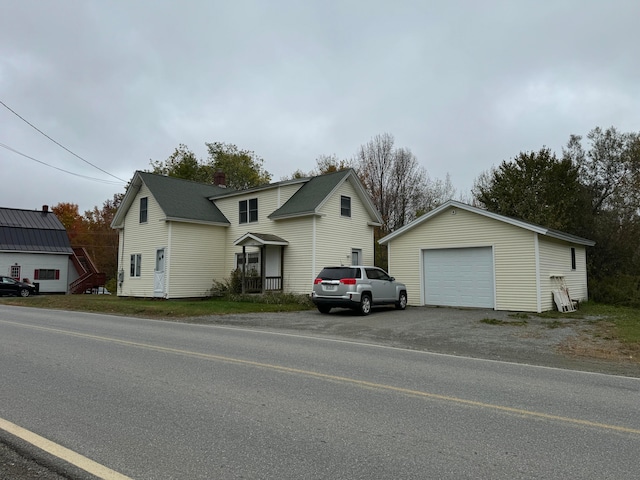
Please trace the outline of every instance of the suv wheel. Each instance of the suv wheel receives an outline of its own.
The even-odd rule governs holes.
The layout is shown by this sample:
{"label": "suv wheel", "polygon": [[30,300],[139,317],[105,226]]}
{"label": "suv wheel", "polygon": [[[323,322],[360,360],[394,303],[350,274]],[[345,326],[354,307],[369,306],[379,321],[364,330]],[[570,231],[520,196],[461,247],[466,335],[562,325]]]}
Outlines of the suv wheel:
{"label": "suv wheel", "polygon": [[362,315],[367,315],[370,313],[371,309],[371,296],[368,294],[363,294],[361,297],[361,301],[359,305],[359,313]]}
{"label": "suv wheel", "polygon": [[323,314],[327,314],[330,312],[331,308],[331,307],[326,306],[322,305],[318,305],[320,306],[317,306],[318,311]]}
{"label": "suv wheel", "polygon": [[406,308],[407,304],[407,296],[406,292],[402,291],[400,294],[398,302],[397,301],[395,305],[396,309],[404,310]]}
{"label": "suv wheel", "polygon": [[19,295],[22,297],[28,297],[30,295],[30,291],[26,288],[22,288],[21,290],[20,288]]}

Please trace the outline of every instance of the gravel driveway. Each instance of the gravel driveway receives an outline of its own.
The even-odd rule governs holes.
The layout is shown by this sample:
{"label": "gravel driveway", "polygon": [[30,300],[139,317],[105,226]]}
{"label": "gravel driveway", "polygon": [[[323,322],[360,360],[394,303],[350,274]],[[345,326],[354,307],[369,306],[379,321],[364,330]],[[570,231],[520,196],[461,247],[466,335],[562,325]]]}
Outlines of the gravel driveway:
{"label": "gravel driveway", "polygon": [[239,326],[359,341],[424,351],[594,372],[640,377],[640,364],[637,359],[607,352],[612,346],[610,341],[593,339],[594,326],[590,319],[542,318],[535,315],[490,310],[429,307],[408,307],[404,312],[390,308],[375,308],[369,316],[363,317],[349,310],[334,309],[327,316],[314,310],[299,312],[232,315],[201,317],[185,320],[189,322]]}

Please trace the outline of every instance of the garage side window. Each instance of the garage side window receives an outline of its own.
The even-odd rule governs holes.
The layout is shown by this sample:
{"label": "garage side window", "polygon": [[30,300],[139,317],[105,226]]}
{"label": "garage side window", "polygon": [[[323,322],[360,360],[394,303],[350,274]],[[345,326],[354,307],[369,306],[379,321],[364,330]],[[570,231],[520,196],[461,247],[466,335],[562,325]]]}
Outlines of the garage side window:
{"label": "garage side window", "polygon": [[144,198],[140,198],[140,217],[139,222],[142,223],[146,223],[148,220],[148,197],[142,197]]}
{"label": "garage side window", "polygon": [[141,275],[141,254],[132,254],[130,257],[130,276],[133,277],[140,277]]}

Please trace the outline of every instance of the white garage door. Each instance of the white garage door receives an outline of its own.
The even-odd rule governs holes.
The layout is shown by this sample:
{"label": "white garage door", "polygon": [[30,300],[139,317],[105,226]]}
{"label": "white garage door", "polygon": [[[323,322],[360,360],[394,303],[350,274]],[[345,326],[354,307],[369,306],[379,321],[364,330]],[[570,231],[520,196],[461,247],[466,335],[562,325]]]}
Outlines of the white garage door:
{"label": "white garage door", "polygon": [[425,304],[430,305],[494,308],[494,275],[492,247],[479,247],[477,248],[461,248],[424,250],[423,255],[424,281],[423,280]]}

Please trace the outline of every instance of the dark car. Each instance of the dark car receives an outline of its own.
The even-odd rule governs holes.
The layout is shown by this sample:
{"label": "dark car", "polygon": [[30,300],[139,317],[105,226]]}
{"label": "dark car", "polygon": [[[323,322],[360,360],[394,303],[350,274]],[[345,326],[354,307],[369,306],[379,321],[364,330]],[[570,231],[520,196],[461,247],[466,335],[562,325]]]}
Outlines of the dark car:
{"label": "dark car", "polygon": [[4,296],[7,295],[27,297],[36,293],[36,287],[31,284],[18,281],[13,278],[5,276],[0,276],[0,295]]}
{"label": "dark car", "polygon": [[407,290],[405,285],[397,281],[382,269],[372,266],[339,266],[323,268],[314,282],[311,299],[321,313],[329,313],[332,308],[337,307],[350,308],[358,311],[363,315],[369,315],[372,305],[393,304],[398,309],[405,310],[407,303]]}

